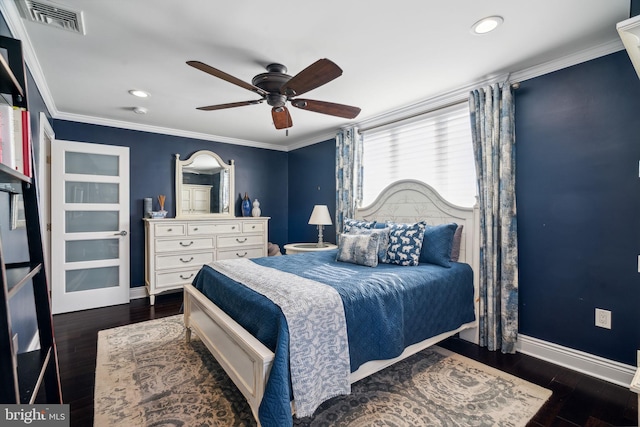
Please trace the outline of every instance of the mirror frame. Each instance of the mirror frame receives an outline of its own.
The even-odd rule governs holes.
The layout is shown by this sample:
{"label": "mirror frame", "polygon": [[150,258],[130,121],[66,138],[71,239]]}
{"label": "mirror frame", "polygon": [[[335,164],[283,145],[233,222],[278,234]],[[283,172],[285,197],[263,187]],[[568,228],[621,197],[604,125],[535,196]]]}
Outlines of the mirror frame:
{"label": "mirror frame", "polygon": [[[176,160],[175,185],[176,218],[235,218],[235,204],[234,200],[235,194],[235,185],[234,160],[230,160],[228,165],[214,152],[207,150],[200,150],[195,152],[187,160],[180,160],[180,154],[175,154]],[[229,171],[229,212],[201,214],[186,214],[182,212],[182,204],[183,168],[192,164],[198,156],[210,156],[217,160],[222,169]]]}

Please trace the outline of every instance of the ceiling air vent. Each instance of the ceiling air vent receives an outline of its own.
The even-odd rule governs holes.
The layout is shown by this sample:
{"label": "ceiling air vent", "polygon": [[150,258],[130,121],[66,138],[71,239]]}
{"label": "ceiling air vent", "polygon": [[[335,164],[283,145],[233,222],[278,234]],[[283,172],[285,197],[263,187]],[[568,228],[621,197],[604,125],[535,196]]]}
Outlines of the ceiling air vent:
{"label": "ceiling air vent", "polygon": [[81,11],[77,11],[51,3],[41,1],[25,0],[15,0],[24,19],[81,34],[85,34]]}

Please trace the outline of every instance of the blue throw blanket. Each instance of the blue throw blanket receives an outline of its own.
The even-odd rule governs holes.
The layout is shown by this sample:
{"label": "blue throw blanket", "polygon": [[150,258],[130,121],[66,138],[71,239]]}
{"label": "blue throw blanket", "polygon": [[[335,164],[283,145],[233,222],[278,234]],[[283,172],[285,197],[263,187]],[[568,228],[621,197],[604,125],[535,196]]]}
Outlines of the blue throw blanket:
{"label": "blue throw blanket", "polygon": [[[408,267],[384,264],[372,268],[335,261],[336,250],[253,259],[254,263],[288,272],[332,286],[341,296],[345,310],[352,373],[367,361],[393,358],[401,354],[405,347],[458,327],[474,320],[473,287],[473,272],[468,264],[452,263],[451,269],[430,264]],[[293,425],[290,409],[291,390],[289,376],[289,335],[288,326],[280,309],[264,296],[224,276],[205,265],[194,280],[194,286],[276,354],[259,411],[260,422],[264,427]]]}

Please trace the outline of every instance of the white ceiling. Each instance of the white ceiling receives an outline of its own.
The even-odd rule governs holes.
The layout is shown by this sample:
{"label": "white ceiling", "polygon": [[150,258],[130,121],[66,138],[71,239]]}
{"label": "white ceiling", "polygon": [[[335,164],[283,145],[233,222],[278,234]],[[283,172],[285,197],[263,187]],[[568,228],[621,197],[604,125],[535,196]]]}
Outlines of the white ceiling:
{"label": "white ceiling", "polygon": [[[315,3],[287,0],[268,3],[246,0],[220,2],[200,0],[58,0],[54,5],[82,11],[87,35],[82,35],[21,19],[15,4],[5,0],[2,9],[12,30],[26,42],[28,64],[54,117],[285,150],[330,138],[342,125],[375,123],[392,111],[404,109],[476,84],[549,63],[601,45],[613,51],[622,49],[614,24],[629,17],[629,0],[547,0],[525,1],[501,0],[466,0],[451,2],[431,0],[359,1],[327,0]],[[258,95],[185,65],[186,60],[199,60],[248,82],[271,62],[283,63],[292,76],[320,58],[329,58],[343,69],[343,76],[304,95],[308,98],[359,106],[363,111],[352,121],[289,107],[294,123],[288,134],[274,128],[267,103],[209,112],[195,110],[200,106],[257,99]],[[470,33],[471,24],[488,15],[501,15],[505,23],[492,33],[480,36]],[[148,99],[133,98],[127,91],[138,88],[152,94]],[[135,114],[131,109],[137,105],[149,109],[146,115]]]}

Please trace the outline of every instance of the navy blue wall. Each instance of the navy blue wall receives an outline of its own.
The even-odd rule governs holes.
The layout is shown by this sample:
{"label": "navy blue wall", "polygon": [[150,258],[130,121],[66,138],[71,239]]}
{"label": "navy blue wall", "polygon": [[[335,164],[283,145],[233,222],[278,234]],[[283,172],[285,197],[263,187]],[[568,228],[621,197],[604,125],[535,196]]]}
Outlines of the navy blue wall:
{"label": "navy blue wall", "polygon": [[[640,82],[625,51],[607,56],[523,82],[516,94],[517,184],[520,286],[520,333],[635,366],[637,350],[640,346],[640,276],[637,257],[640,252],[640,179],[638,175],[640,155]],[[594,327],[595,307],[612,310],[612,330]]]}
{"label": "navy blue wall", "polygon": [[241,216],[239,203],[241,195],[247,192],[251,200],[258,197],[263,216],[271,217],[269,225],[269,240],[282,246],[287,240],[288,228],[287,220],[288,206],[287,174],[288,168],[288,154],[284,152],[143,132],[54,119],[53,125],[56,139],[130,147],[130,201],[131,205],[130,232],[131,287],[144,285],[144,252],[143,199],[151,196],[154,200],[154,210],[158,210],[157,195],[162,194],[166,195],[165,209],[169,212],[168,217],[175,217],[175,154],[179,153],[181,159],[185,159],[196,151],[206,149],[216,152],[226,163],[233,158],[235,166],[236,215]]}
{"label": "navy blue wall", "polygon": [[[307,224],[315,204],[324,204],[328,206],[333,222],[335,223],[336,186],[335,181],[335,138],[326,141],[289,152],[289,174],[288,178],[289,188],[289,242],[315,242],[318,238],[317,227]],[[324,228],[324,241],[335,243],[335,224]]]}

